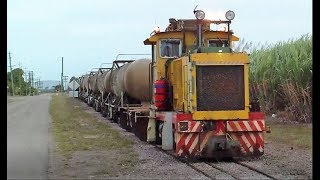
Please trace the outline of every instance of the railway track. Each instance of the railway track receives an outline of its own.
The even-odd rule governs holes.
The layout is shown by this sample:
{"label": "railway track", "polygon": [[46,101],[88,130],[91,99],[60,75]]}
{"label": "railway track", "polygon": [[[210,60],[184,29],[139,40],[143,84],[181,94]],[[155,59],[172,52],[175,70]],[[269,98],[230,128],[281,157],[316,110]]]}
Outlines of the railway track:
{"label": "railway track", "polygon": [[160,146],[156,145],[153,144],[154,147],[160,151],[163,152],[168,155],[179,161],[184,163],[188,166],[190,167],[196,171],[200,173],[206,177],[207,177],[211,179],[212,179],[212,176],[206,172],[195,166],[191,163],[184,159],[181,159],[177,157],[173,154],[173,152],[163,150]]}
{"label": "railway track", "polygon": [[234,163],[241,165],[245,167],[249,168],[249,169],[264,175],[270,178],[271,179],[277,180],[277,178],[275,178],[275,177],[264,172],[260,170],[249,165],[242,162],[235,161]]}
{"label": "railway track", "polygon": [[160,146],[156,145],[153,146],[157,148],[157,149],[171,156],[177,160],[184,163],[188,166],[210,179],[270,179],[277,180],[277,178],[262,171],[256,168],[239,161],[221,162],[211,162],[200,160],[195,161],[191,161],[184,159],[179,158],[175,156],[173,152],[163,150]]}
{"label": "railway track", "polygon": [[248,165],[244,163],[236,161],[233,161],[229,162],[214,162],[216,163],[210,162],[203,162],[206,164],[214,168],[231,176],[232,178],[237,179],[272,179],[276,180],[278,179],[273,176],[268,174],[254,167]]}
{"label": "railway track", "polygon": [[206,177],[210,179],[272,179],[276,180],[278,179],[273,176],[268,174],[256,168],[242,162],[233,160],[234,161],[226,162],[211,161],[197,160],[191,160],[178,158],[174,153],[173,151],[166,151],[161,148],[161,145],[151,144],[150,144],[160,151],[187,165],[188,166],[201,174]]}

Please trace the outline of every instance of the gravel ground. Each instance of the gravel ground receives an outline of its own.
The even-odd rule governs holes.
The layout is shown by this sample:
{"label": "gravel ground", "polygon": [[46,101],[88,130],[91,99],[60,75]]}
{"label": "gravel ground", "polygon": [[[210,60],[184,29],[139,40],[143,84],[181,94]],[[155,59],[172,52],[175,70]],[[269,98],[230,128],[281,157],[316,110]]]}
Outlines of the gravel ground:
{"label": "gravel ground", "polygon": [[[55,160],[57,163],[53,166],[59,167],[51,173],[53,178],[58,177],[72,178],[79,177],[90,179],[176,179],[209,179],[206,176],[187,165],[164,153],[152,145],[139,140],[134,134],[126,131],[115,124],[102,117],[100,113],[94,111],[93,108],[89,107],[84,103],[79,101],[79,105],[85,108],[86,112],[93,114],[100,121],[109,125],[114,129],[118,130],[122,135],[130,139],[134,142],[134,150],[138,155],[138,164],[132,170],[118,174],[109,173],[99,168],[101,164],[105,164],[116,159],[122,155],[116,152],[93,152],[87,151],[76,153],[72,158],[71,164],[64,167],[57,166],[64,161]],[[302,150],[293,148],[287,145],[270,142],[265,143],[265,155],[257,159],[241,161],[277,178],[282,179],[311,179],[312,175],[312,155],[311,151]],[[242,179],[262,179],[266,177],[260,176],[255,172],[249,173],[250,171],[241,168],[231,163],[224,162],[216,164],[219,167],[230,171],[238,175]],[[215,179],[234,179],[230,175],[213,168],[207,164],[199,162],[200,163],[191,163],[200,170],[205,172]],[[55,174],[62,174],[59,176]],[[99,173],[96,171],[102,171]]]}
{"label": "gravel ground", "polygon": [[248,168],[238,164],[231,162],[221,162],[217,163],[209,163],[231,174],[232,176],[237,178],[238,179],[253,179],[251,180],[260,179],[271,179],[264,175],[249,169]]}
{"label": "gravel ground", "polygon": [[[122,135],[129,138],[135,142],[133,147],[135,151],[138,155],[139,162],[132,171],[124,175],[118,176],[117,179],[206,179],[207,177],[193,169],[184,163],[178,161],[173,157],[162,152],[152,145],[147,143],[140,140],[132,133],[126,131],[120,127],[116,124],[109,121],[101,116],[100,113],[94,111],[91,107],[87,107],[85,103],[81,103],[82,106],[86,108],[88,113],[94,114],[97,118],[99,120],[108,124],[113,128],[118,130]],[[97,176],[94,178],[107,178],[109,177],[103,176]]]}
{"label": "gravel ground", "polygon": [[265,144],[265,154],[261,157],[252,161],[242,161],[245,163],[256,168],[265,172],[279,179],[312,179],[312,152],[307,150],[293,148],[293,147],[284,144],[270,143]]}

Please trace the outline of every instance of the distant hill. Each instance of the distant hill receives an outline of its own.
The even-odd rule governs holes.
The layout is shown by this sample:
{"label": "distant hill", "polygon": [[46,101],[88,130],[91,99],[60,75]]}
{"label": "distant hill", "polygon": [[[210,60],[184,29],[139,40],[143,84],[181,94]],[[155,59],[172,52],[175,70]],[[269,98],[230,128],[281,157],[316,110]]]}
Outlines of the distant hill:
{"label": "distant hill", "polygon": [[59,85],[60,81],[50,80],[44,80],[46,81],[41,81],[43,84],[43,89],[54,89],[53,85],[54,86]]}

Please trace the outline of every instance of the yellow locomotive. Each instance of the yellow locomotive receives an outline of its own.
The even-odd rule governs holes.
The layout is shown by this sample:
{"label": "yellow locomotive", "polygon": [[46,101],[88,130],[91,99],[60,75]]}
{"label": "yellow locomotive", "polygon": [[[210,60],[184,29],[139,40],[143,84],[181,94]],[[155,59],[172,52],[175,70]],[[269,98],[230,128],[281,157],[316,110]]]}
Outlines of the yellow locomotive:
{"label": "yellow locomotive", "polygon": [[[153,143],[159,143],[164,150],[173,150],[178,157],[196,157],[215,158],[253,156],[261,156],[264,151],[264,132],[268,129],[265,125],[264,116],[260,111],[259,106],[249,98],[249,59],[248,54],[240,52],[233,52],[231,47],[232,42],[240,40],[230,30],[231,21],[235,16],[233,11],[226,12],[226,21],[216,21],[204,19],[205,13],[199,9],[194,11],[196,19],[169,19],[169,24],[164,32],[160,32],[159,28],[155,29],[148,39],[144,41],[144,45],[151,45],[151,61],[146,60],[138,61],[118,60],[114,61],[113,66],[105,71],[95,72],[102,75],[96,75],[96,82],[105,82],[108,87],[124,84],[122,88],[108,88],[111,90],[102,90],[91,96],[90,91],[82,94],[86,94],[84,98],[94,99],[97,103],[91,103],[106,116],[118,123],[124,128],[135,133],[141,139]],[[210,30],[210,24],[225,24],[227,28],[221,31]],[[85,77],[90,81],[90,75]],[[97,80],[102,76],[102,81]],[[108,78],[104,78],[103,73]]]}

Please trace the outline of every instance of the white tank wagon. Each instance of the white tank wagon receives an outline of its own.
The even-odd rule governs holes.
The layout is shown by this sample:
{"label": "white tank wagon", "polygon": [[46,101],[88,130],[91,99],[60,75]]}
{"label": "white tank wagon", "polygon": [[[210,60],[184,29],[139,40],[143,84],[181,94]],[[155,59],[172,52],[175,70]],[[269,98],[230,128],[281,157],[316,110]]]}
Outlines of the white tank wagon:
{"label": "white tank wagon", "polygon": [[80,92],[81,91],[83,90],[83,83],[82,85],[83,81],[83,76],[79,77]]}
{"label": "white tank wagon", "polygon": [[[140,59],[138,60],[117,60],[113,62],[111,68],[100,68],[96,71],[91,71],[89,75],[83,76],[81,80],[81,88],[88,94],[86,102],[97,111],[101,111],[102,115],[115,122],[119,123],[120,125],[128,130],[133,129],[140,129],[145,127],[149,115],[152,90],[152,85],[150,77],[151,60],[147,59]],[[122,120],[129,118],[131,123]],[[139,117],[140,121],[134,121]],[[143,135],[137,135],[138,137]],[[137,132],[142,132],[138,130]]]}
{"label": "white tank wagon", "polygon": [[94,106],[96,111],[100,111],[103,106],[104,101],[106,98],[106,97],[110,92],[110,88],[106,89],[106,78],[107,76],[110,77],[110,74],[111,68],[99,68],[97,75],[96,83],[97,85],[97,92],[98,94],[96,99],[95,97],[95,102]]}
{"label": "white tank wagon", "polygon": [[149,68],[151,61],[152,60],[145,59],[141,59],[130,63],[129,67],[127,68],[125,73],[123,82],[125,91],[132,97],[141,101],[145,102],[149,102],[151,99],[151,92],[149,74]]}
{"label": "white tank wagon", "polygon": [[79,83],[78,81],[79,84],[79,98],[82,99],[83,86],[82,85],[83,77],[81,76],[79,77],[78,78]]}
{"label": "white tank wagon", "polygon": [[80,77],[79,78],[80,91],[79,94],[80,99],[81,99],[86,102],[87,102],[87,99],[89,94],[88,90],[89,92],[89,84],[88,82],[89,74],[84,74],[86,75],[83,75]]}
{"label": "white tank wagon", "polygon": [[107,72],[100,71],[98,72],[97,83],[98,89],[101,94],[104,94],[104,84],[103,80],[104,82],[104,77],[106,76]]}
{"label": "white tank wagon", "polygon": [[103,82],[102,87],[103,85],[104,92],[108,93],[111,92],[111,82],[110,84],[111,75],[112,71],[110,70],[101,78],[103,78]]}
{"label": "white tank wagon", "polygon": [[89,89],[90,93],[96,93],[98,90],[97,82],[98,72],[93,72],[90,76],[88,80],[89,85]]}
{"label": "white tank wagon", "polygon": [[[151,93],[152,89],[150,81],[151,81],[150,76],[151,60],[147,59],[140,59],[135,61],[131,60],[126,60],[114,61],[113,68],[105,75],[104,80],[104,92],[109,92],[107,97],[102,106],[101,112],[103,116],[120,124],[120,125],[128,130],[133,128],[134,124],[138,126],[134,121],[136,116],[143,119],[148,120],[147,112],[149,112],[150,103],[151,99]],[[130,126],[127,122],[123,121],[126,117],[130,118]]]}
{"label": "white tank wagon", "polygon": [[[152,60],[145,59],[142,59],[127,63],[117,69],[112,70],[110,74],[110,81],[108,76],[106,76],[106,83],[107,88],[112,87],[106,90],[111,90],[112,93],[118,97],[120,97],[126,93],[130,98],[133,98],[142,102],[149,102],[151,99],[151,92],[149,74],[149,67]],[[110,84],[107,83],[110,82]]]}
{"label": "white tank wagon", "polygon": [[94,103],[95,99],[94,95],[96,92],[96,79],[95,75],[96,73],[95,71],[91,71],[87,77],[85,77],[84,82],[84,84],[87,96],[86,103],[90,106],[92,107]]}
{"label": "white tank wagon", "polygon": [[112,70],[111,75],[111,80],[108,82],[111,82],[111,92],[117,96],[118,97],[119,97],[123,94],[121,93],[125,93],[124,82],[125,73],[128,68],[130,64],[131,63],[127,63],[120,67],[120,68]]}
{"label": "white tank wagon", "polygon": [[88,93],[89,89],[89,75],[85,75],[84,79],[83,80],[83,87],[85,92]]}

